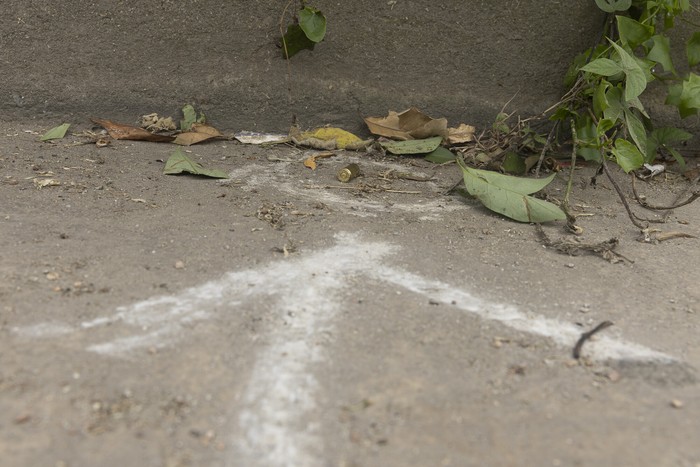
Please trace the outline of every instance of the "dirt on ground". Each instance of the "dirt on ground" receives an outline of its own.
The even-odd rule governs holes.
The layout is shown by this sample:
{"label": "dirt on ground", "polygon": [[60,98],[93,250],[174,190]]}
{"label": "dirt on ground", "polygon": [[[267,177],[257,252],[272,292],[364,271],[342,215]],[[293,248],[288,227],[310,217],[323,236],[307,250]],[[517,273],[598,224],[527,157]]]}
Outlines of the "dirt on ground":
{"label": "dirt on ground", "polygon": [[[0,127],[0,466],[18,466],[427,466],[623,465],[700,466],[700,399],[698,392],[700,293],[696,278],[700,216],[695,203],[675,210],[664,224],[650,224],[673,238],[648,242],[630,222],[611,183],[602,175],[591,185],[596,167],[578,168],[571,204],[584,233],[574,238],[559,221],[543,227],[551,241],[590,243],[619,239],[617,263],[591,252],[545,246],[534,225],[513,222],[484,209],[477,200],[446,191],[461,177],[455,165],[435,165],[416,157],[338,151],[312,171],[302,164],[310,150],[283,145],[262,147],[221,140],[187,148],[187,155],[204,166],[226,171],[228,180],[162,174],[175,145],[116,140],[102,149],[75,136],[49,143],[37,140],[54,122],[4,123]],[[636,185],[650,202],[669,203],[689,190],[688,180],[671,171]],[[578,361],[571,354],[579,336],[605,320],[615,323],[584,344]],[[357,162],[362,175],[346,184],[335,179],[338,169]],[[546,192],[551,200],[562,200],[567,172],[561,172]],[[615,174],[637,213],[656,218],[662,214],[642,210],[630,199],[628,176]],[[86,123],[71,129],[78,132],[94,129]]]}

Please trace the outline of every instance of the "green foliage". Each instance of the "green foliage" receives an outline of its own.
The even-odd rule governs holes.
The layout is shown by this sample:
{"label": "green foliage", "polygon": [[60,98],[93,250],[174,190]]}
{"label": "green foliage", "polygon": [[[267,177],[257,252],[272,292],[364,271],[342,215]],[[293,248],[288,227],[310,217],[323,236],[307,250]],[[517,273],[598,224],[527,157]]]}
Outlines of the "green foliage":
{"label": "green foliage", "polygon": [[[690,139],[689,133],[675,129],[654,129],[650,118],[640,100],[652,80],[662,80],[668,87],[667,104],[676,107],[682,119],[697,114],[700,109],[700,76],[692,71],[680,77],[671,55],[672,42],[667,34],[675,19],[690,9],[689,0],[596,0],[597,7],[614,17],[604,43],[595,46],[576,58],[565,79],[567,85],[578,88],[577,99],[569,99],[554,112],[550,119],[561,121],[571,118],[574,122],[578,137],[578,154],[588,160],[598,160],[602,157],[611,158],[628,172],[654,160],[659,150],[663,149],[677,160],[682,170],[685,166],[682,156],[670,145]],[[700,63],[700,32],[696,32],[684,42],[688,65],[691,69]]]}
{"label": "green foliage", "polygon": [[309,6],[304,5],[293,18],[293,23],[288,26],[286,32],[282,38],[282,49],[284,58],[290,58],[302,50],[308,49],[312,50],[316,44],[324,39],[326,31],[326,18],[320,10]]}
{"label": "green foliage", "polygon": [[541,190],[553,180],[556,174],[551,174],[548,178],[538,179],[523,178],[505,175],[491,171],[469,168],[458,159],[459,164],[462,170],[467,191],[482,202],[484,206],[493,211],[520,222],[538,223],[566,219],[566,214],[556,205],[529,195]]}

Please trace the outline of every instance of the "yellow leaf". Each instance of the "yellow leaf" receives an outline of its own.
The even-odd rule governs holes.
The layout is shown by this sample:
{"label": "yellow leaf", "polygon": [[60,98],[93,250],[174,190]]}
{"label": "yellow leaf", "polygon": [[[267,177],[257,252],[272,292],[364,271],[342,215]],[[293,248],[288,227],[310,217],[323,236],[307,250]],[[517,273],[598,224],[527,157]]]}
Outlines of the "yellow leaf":
{"label": "yellow leaf", "polygon": [[349,145],[356,144],[362,141],[360,138],[353,134],[339,128],[331,127],[326,127],[313,130],[296,135],[295,139],[299,141],[314,139],[325,141],[335,141],[337,149],[344,149]]}

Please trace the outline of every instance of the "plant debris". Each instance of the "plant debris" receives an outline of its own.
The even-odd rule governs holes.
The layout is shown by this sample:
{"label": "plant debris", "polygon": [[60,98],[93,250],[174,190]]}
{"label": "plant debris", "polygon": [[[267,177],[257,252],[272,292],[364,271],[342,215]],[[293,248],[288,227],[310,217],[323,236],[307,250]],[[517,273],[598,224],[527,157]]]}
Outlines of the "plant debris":
{"label": "plant debris", "polygon": [[229,178],[228,174],[222,170],[214,169],[206,169],[200,164],[188,158],[182,150],[179,147],[169,158],[166,163],[163,173],[167,175],[171,175],[185,173],[215,178],[221,178],[225,179]]}
{"label": "plant debris", "polygon": [[583,345],[588,340],[594,335],[599,332],[613,325],[613,322],[609,321],[603,321],[590,331],[582,333],[580,337],[574,347],[572,354],[574,359],[578,360],[580,358]]}
{"label": "plant debris", "polygon": [[70,126],[67,122],[63,124],[53,128],[48,131],[41,137],[40,141],[47,141],[56,139],[60,139],[64,138],[67,131]]}
{"label": "plant debris", "polygon": [[619,244],[619,240],[614,237],[608,240],[596,243],[583,243],[578,241],[560,240],[551,240],[546,234],[538,222],[535,226],[545,246],[553,249],[561,253],[571,256],[576,256],[583,252],[588,252],[599,256],[612,263],[617,263],[625,260],[632,263],[633,261],[614,251]]}
{"label": "plant debris", "polygon": [[105,128],[112,138],[118,140],[130,140],[156,142],[172,142],[175,138],[174,136],[166,135],[161,135],[150,132],[142,128],[131,125],[123,124],[111,121],[106,119],[92,118],[91,121],[96,124]]}

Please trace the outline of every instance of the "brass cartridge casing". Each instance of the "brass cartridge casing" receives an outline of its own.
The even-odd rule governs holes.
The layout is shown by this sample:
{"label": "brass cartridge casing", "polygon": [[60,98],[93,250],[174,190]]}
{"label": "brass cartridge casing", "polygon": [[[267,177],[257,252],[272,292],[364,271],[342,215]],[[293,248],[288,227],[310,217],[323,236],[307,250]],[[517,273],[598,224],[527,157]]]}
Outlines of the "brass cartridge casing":
{"label": "brass cartridge casing", "polygon": [[359,170],[360,170],[358,165],[353,163],[346,166],[337,172],[337,179],[342,182],[346,183],[353,179],[359,175]]}

